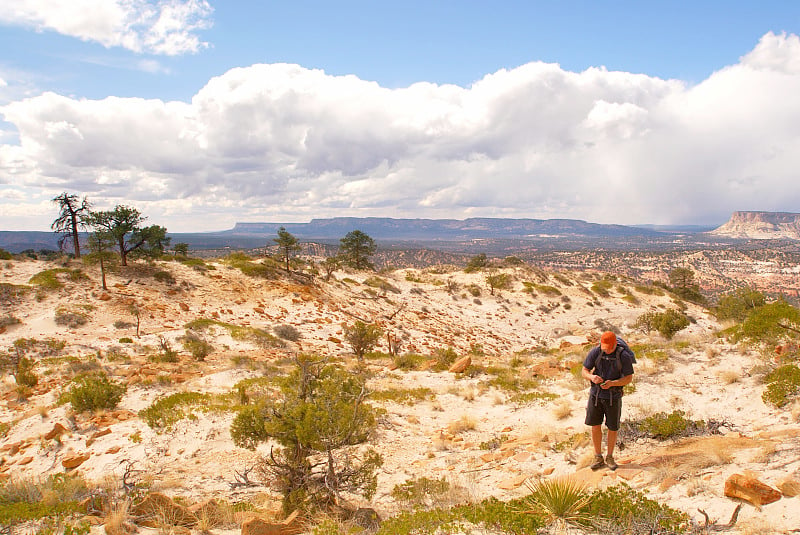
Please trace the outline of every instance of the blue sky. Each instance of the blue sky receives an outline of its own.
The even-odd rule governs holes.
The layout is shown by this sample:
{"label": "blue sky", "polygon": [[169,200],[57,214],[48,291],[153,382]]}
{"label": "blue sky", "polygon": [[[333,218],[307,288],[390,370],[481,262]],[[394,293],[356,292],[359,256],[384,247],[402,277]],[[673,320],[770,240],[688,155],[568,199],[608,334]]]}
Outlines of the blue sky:
{"label": "blue sky", "polygon": [[54,0],[20,0],[0,9],[0,196],[0,230],[46,230],[56,214],[49,200],[63,190],[87,195],[98,208],[129,203],[172,231],[221,230],[239,221],[299,221],[332,216],[453,217],[568,217],[608,223],[722,223],[733,210],[799,211],[800,195],[794,170],[800,168],[800,117],[795,95],[800,87],[800,3],[792,1],[736,2],[367,2],[249,2],[202,0],[75,0],[63,8]]}

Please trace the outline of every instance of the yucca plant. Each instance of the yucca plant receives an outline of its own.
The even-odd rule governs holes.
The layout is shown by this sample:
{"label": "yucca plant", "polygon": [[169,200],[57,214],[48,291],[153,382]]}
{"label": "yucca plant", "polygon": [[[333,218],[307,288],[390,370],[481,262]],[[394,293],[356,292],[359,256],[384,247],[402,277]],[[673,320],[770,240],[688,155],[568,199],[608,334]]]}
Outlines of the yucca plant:
{"label": "yucca plant", "polygon": [[590,527],[592,523],[592,517],[588,510],[591,499],[591,495],[584,484],[569,478],[564,477],[549,480],[525,481],[530,493],[524,500],[530,508],[522,512],[542,516],[547,527],[558,533],[566,533],[570,526],[582,528]]}

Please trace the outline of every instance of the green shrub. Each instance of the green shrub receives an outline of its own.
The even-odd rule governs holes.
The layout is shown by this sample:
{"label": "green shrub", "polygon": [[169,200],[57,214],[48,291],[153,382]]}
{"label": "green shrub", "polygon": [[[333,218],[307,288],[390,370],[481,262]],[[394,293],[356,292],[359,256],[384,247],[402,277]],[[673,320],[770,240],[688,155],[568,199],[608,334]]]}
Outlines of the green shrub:
{"label": "green shrub", "polygon": [[385,292],[389,292],[397,294],[401,293],[400,289],[394,286],[387,281],[377,276],[372,276],[364,280],[363,284],[370,287],[377,288]]}
{"label": "green shrub", "polygon": [[40,272],[34,275],[29,279],[29,283],[46,290],[55,290],[63,287],[63,283],[58,279],[57,275],[61,270],[52,269]]}
{"label": "green shrub", "polygon": [[61,396],[61,401],[70,403],[75,411],[80,412],[92,411],[100,409],[114,409],[120,401],[126,390],[125,386],[112,381],[104,374],[91,373],[79,375],[72,379],[70,388]]}
{"label": "green shrub", "polygon": [[133,339],[132,339],[129,337],[122,337],[117,341],[120,343],[130,344],[133,343]]}
{"label": "green shrub", "polygon": [[38,377],[33,370],[35,363],[32,359],[22,357],[18,362],[15,377],[16,384],[26,387],[32,388],[38,384]]}
{"label": "green shrub", "polygon": [[2,248],[0,248],[0,260],[11,260],[13,259],[13,255],[9,252]]}
{"label": "green shrub", "polygon": [[764,381],[768,385],[762,394],[763,401],[778,407],[782,407],[786,405],[800,394],[800,368],[793,364],[789,364],[777,368],[765,376]]}
{"label": "green shrub", "polygon": [[430,358],[419,354],[409,353],[397,355],[393,358],[394,366],[399,369],[406,370],[411,370],[416,369],[424,363],[428,361]]}
{"label": "green shrub", "polygon": [[595,282],[591,287],[592,292],[602,297],[610,297],[610,290],[614,284],[610,280],[604,279]]}
{"label": "green shrub", "polygon": [[627,484],[622,484],[595,491],[592,495],[588,508],[589,513],[593,515],[596,528],[602,533],[629,533],[634,534],[657,533],[665,535],[670,534],[680,534],[692,532],[689,516],[684,513],[646,497],[642,492],[632,489]]}
{"label": "green shrub", "polygon": [[158,399],[145,409],[141,410],[138,414],[151,428],[159,430],[168,429],[177,422],[185,418],[189,417],[193,408],[200,408],[204,410],[210,410],[213,405],[214,398],[212,394],[186,391],[176,393]]}
{"label": "green shrub", "polygon": [[364,354],[374,348],[383,333],[379,326],[372,324],[366,324],[358,319],[352,326],[346,325],[343,327],[345,340],[350,344],[353,351],[359,360],[363,360]]}
{"label": "green shrub", "polygon": [[86,324],[88,320],[85,314],[60,308],[55,311],[55,324],[62,326],[66,326],[71,329],[75,329]]}
{"label": "green shrub", "polygon": [[472,257],[468,262],[464,269],[464,273],[470,273],[479,271],[484,268],[488,265],[488,260],[486,254],[482,253]]}
{"label": "green shrub", "polygon": [[290,341],[295,342],[299,341],[301,337],[300,333],[294,326],[288,325],[278,325],[273,327],[273,331],[279,338]]}
{"label": "green shrub", "polygon": [[256,278],[273,279],[278,276],[280,269],[280,265],[273,260],[265,259],[261,262],[253,262],[250,257],[242,253],[230,253],[223,261],[230,266],[238,269],[245,275]]}
{"label": "green shrub", "polygon": [[676,410],[671,413],[660,412],[639,420],[626,421],[622,423],[621,433],[622,437],[633,438],[647,436],[651,438],[662,440],[687,436],[692,436],[714,432],[719,426],[719,422],[712,420],[708,422],[701,420],[696,421],[686,418],[684,411]]}
{"label": "green shrub", "polygon": [[164,283],[168,285],[172,285],[176,283],[175,277],[169,272],[164,270],[154,272],[153,277],[156,281]]}
{"label": "green shrub", "polygon": [[430,479],[425,477],[410,479],[403,483],[395,485],[391,493],[392,498],[406,507],[430,507],[431,505],[441,501],[440,496],[447,493],[450,489],[450,484],[444,476],[440,479]]}
{"label": "green shrub", "polygon": [[654,330],[658,332],[667,339],[671,339],[676,333],[690,325],[689,318],[676,309],[670,309],[663,312],[657,312],[653,311],[645,313],[639,316],[633,326],[642,330],[646,333]]}
{"label": "green shrub", "polygon": [[648,295],[660,296],[664,296],[664,292],[660,287],[651,285],[635,285],[634,288],[637,292]]}
{"label": "green shrub", "polygon": [[453,347],[448,347],[446,348],[437,348],[434,352],[434,358],[436,362],[435,369],[440,370],[446,370],[460,357]]}
{"label": "green shrub", "polygon": [[204,361],[205,357],[211,353],[214,349],[213,345],[208,342],[192,331],[187,331],[186,333],[180,340],[185,350],[189,351],[192,355],[193,359],[197,361]]}
{"label": "green shrub", "polygon": [[[743,338],[768,344],[772,344],[793,336],[791,329],[800,329],[800,311],[783,299],[752,309],[740,327],[740,333],[737,339]],[[788,330],[785,326],[791,327]]]}
{"label": "green shrub", "polygon": [[731,319],[740,322],[745,320],[750,311],[766,304],[766,299],[764,294],[752,288],[743,288],[722,296],[714,310],[716,317],[720,320]]}
{"label": "green shrub", "polygon": [[285,342],[261,329],[248,326],[239,326],[216,320],[204,318],[199,318],[186,324],[184,328],[192,330],[202,331],[214,326],[225,328],[229,332],[230,336],[236,340],[252,342],[260,348],[281,347],[285,347]]}

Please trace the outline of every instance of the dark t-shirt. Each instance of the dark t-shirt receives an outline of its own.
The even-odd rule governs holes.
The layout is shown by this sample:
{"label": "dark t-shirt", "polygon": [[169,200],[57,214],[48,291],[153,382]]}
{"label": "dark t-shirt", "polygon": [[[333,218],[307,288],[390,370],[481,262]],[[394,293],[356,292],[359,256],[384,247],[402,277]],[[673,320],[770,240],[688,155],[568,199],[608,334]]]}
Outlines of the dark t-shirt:
{"label": "dark t-shirt", "polygon": [[[618,338],[617,345],[623,348],[620,355],[621,370],[618,370],[614,360],[614,354],[604,354],[599,346],[592,348],[587,355],[583,363],[584,367],[605,380],[616,380],[634,373],[633,364],[635,361],[635,357],[633,353],[624,341]],[[613,399],[617,399],[623,396],[622,387],[614,387],[606,389],[602,389],[599,385],[592,383],[590,390],[590,397],[598,396],[602,399],[611,399],[613,393]]]}

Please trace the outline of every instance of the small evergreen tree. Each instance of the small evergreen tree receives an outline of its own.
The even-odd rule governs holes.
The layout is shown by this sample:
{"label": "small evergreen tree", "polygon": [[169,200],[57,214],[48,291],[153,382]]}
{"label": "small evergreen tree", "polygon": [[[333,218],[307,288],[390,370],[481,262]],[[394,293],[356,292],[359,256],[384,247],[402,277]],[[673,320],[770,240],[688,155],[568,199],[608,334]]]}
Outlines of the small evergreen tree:
{"label": "small evergreen tree", "polygon": [[706,298],[701,294],[699,285],[696,281],[694,272],[690,268],[679,267],[671,270],[668,275],[671,287],[671,291],[680,297],[688,301],[700,304],[705,304]]}
{"label": "small evergreen tree", "polygon": [[358,270],[374,269],[373,264],[369,261],[369,257],[375,253],[377,246],[374,240],[366,234],[357,229],[348,233],[345,237],[340,240],[340,247],[338,256],[344,264]]}
{"label": "small evergreen tree", "polygon": [[358,493],[370,499],[376,490],[377,482],[375,472],[383,461],[374,450],[368,449],[359,459],[350,447],[365,442],[375,427],[375,410],[365,402],[367,394],[364,377],[301,354],[295,361],[296,367],[289,376],[280,380],[280,396],[278,400],[245,407],[236,417],[231,427],[231,436],[237,446],[250,448],[270,438],[278,442],[281,447],[272,450],[264,462],[264,470],[274,478],[283,495],[283,506],[286,513],[298,508],[308,510],[324,508],[337,502],[342,492]]}
{"label": "small evergreen tree", "polygon": [[473,256],[468,262],[465,268],[464,267],[464,272],[469,273],[475,272],[480,270],[484,268],[488,265],[488,260],[486,254],[480,252],[480,254]]}
{"label": "small evergreen tree", "polygon": [[351,346],[359,361],[363,360],[365,353],[373,349],[382,335],[382,331],[377,325],[371,324],[367,324],[359,320],[351,326],[344,326],[344,337]]}
{"label": "small evergreen tree", "polygon": [[493,295],[495,290],[507,289],[511,287],[511,278],[509,274],[505,273],[495,273],[487,276],[485,280],[490,289],[490,294]]}
{"label": "small evergreen tree", "polygon": [[287,273],[290,272],[290,259],[293,253],[294,253],[302,249],[298,242],[297,238],[290,233],[283,226],[278,229],[277,235],[278,237],[272,240],[278,245],[281,252],[281,256],[285,261],[285,266]]}

